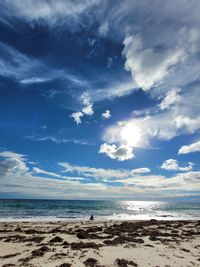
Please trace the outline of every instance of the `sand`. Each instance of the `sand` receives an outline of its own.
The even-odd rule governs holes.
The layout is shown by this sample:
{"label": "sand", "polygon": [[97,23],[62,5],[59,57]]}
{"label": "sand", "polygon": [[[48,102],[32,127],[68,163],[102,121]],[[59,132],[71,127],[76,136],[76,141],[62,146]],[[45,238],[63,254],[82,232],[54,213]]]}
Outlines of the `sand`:
{"label": "sand", "polygon": [[195,267],[200,266],[200,221],[161,221],[152,220],[148,221],[109,221],[105,222],[93,221],[71,222],[67,221],[53,222],[12,222],[0,223],[0,266],[4,267],[13,266],[38,266],[66,267],[73,266],[77,267],[86,266],[108,266],[106,267],[119,266],[123,267],[130,266],[137,266],[146,267],[150,266],[157,267],[172,267],[191,266]]}

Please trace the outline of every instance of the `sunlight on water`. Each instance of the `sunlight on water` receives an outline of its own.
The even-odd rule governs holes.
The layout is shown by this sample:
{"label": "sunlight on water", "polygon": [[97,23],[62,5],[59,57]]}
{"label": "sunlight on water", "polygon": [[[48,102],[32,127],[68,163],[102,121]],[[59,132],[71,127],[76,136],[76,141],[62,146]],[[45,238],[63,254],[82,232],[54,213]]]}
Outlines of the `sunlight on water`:
{"label": "sunlight on water", "polygon": [[120,201],[121,208],[126,209],[124,210],[135,211],[147,211],[156,210],[160,209],[165,206],[165,204],[164,202],[150,201]]}

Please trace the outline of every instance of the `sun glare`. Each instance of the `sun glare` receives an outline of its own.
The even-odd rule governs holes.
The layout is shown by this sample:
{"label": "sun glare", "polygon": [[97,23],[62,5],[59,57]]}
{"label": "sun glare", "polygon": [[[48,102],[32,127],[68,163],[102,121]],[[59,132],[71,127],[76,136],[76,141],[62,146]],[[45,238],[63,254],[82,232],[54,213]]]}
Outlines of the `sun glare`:
{"label": "sun glare", "polygon": [[126,142],[128,145],[132,146],[136,146],[140,144],[141,143],[141,139],[142,135],[141,130],[136,125],[128,124],[122,128],[121,132],[121,136],[122,140]]}

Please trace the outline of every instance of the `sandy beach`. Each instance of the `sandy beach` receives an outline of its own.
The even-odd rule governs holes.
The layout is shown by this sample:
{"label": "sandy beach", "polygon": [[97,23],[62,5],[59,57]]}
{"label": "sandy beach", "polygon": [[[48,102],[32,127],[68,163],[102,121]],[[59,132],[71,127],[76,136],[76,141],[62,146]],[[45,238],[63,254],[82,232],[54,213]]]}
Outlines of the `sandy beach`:
{"label": "sandy beach", "polygon": [[86,266],[119,266],[123,267],[128,266],[139,266],[144,267],[148,266],[157,267],[163,267],[200,266],[200,221],[161,221],[152,220],[148,221],[92,221],[70,222],[63,221],[55,222],[0,222],[0,266],[4,267],[13,266],[51,266],[66,267],[73,266],[77,267]]}

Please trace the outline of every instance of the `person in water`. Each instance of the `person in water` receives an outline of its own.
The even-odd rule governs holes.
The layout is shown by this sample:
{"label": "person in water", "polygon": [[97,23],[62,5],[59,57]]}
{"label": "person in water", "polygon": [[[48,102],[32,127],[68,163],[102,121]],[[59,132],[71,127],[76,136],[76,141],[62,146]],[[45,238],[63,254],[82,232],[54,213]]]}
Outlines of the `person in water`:
{"label": "person in water", "polygon": [[94,218],[93,213],[90,217],[90,220],[94,220]]}

